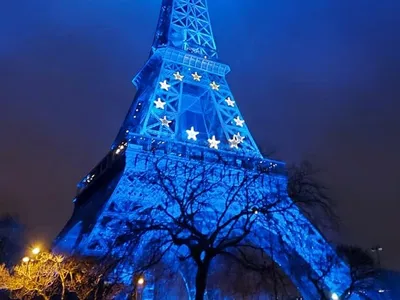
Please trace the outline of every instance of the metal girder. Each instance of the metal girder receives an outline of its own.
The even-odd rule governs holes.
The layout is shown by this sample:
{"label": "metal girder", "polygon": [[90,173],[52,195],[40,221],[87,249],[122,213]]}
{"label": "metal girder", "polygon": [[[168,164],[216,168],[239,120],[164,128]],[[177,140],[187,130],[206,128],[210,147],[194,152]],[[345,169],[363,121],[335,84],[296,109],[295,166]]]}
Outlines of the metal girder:
{"label": "metal girder", "polygon": [[161,47],[171,47],[179,49],[202,56],[206,56],[213,59],[217,59],[217,53],[216,46],[211,26],[208,10],[207,0],[163,0],[159,21],[153,45],[153,51]]}
{"label": "metal girder", "polygon": [[[140,104],[144,109],[139,133],[145,136],[164,138],[166,142],[173,140],[206,147],[212,147],[209,141],[214,136],[219,145],[217,150],[221,149],[241,153],[245,152],[248,156],[262,157],[238,108],[225,77],[197,68],[190,67],[170,60],[163,60],[159,71],[159,75],[153,83],[149,83],[154,87],[154,91],[150,92],[145,100]],[[236,135],[242,139],[236,146],[229,143]],[[187,131],[192,128],[197,133],[195,139],[190,137]],[[135,109],[129,118],[137,118]],[[136,132],[137,128],[127,128],[126,130]]]}

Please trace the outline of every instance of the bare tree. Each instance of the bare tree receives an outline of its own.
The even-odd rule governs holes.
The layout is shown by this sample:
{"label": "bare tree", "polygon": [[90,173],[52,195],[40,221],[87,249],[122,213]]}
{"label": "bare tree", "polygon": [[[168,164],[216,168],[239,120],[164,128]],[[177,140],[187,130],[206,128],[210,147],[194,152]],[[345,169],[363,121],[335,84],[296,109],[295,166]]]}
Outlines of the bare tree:
{"label": "bare tree", "polygon": [[378,270],[374,267],[374,262],[367,252],[358,247],[345,245],[339,245],[337,249],[338,256],[332,257],[327,261],[323,261],[319,262],[321,273],[317,274],[303,265],[299,266],[307,271],[307,280],[313,284],[321,300],[327,300],[332,299],[331,296],[330,291],[327,291],[323,281],[324,277],[331,272],[334,267],[342,260],[344,260],[349,268],[350,275],[347,289],[343,293],[341,299],[351,299],[355,294],[362,299],[366,299],[371,300],[380,298],[379,292]]}
{"label": "bare tree", "polygon": [[32,299],[39,296],[47,300],[58,293],[58,287],[56,283],[58,279],[57,266],[57,260],[61,260],[61,257],[57,257],[47,253],[46,254],[42,253],[34,260],[24,262],[14,267],[12,271],[12,277],[8,284],[7,289],[11,291],[12,298],[21,299],[25,298]]}
{"label": "bare tree", "polygon": [[20,223],[19,217],[14,215],[8,214],[0,215],[0,264],[4,263],[8,267],[16,263],[23,252],[23,246],[25,242],[26,238],[25,233],[25,226]]}
{"label": "bare tree", "polygon": [[74,293],[80,300],[89,299],[112,299],[125,288],[122,284],[114,280],[114,279],[111,275],[112,270],[115,268],[116,262],[108,257],[96,258],[86,258],[72,257],[66,266],[70,266],[64,269],[69,274],[66,281],[66,288],[70,293]]}
{"label": "bare tree", "polygon": [[252,237],[258,234],[256,228],[261,216],[265,218],[274,213],[283,214],[297,205],[303,205],[308,208],[319,205],[325,210],[329,210],[328,198],[321,193],[316,195],[318,186],[308,179],[306,169],[301,176],[294,172],[289,188],[293,201],[288,201],[286,180],[278,176],[270,176],[269,169],[236,169],[219,159],[215,164],[187,163],[162,158],[156,160],[152,169],[147,169],[140,174],[135,175],[137,184],[146,187],[141,194],[151,193],[154,198],[136,205],[135,210],[138,217],[131,222],[130,235],[135,238],[135,244],[144,243],[158,249],[157,254],[152,257],[157,263],[173,250],[178,262],[192,261],[196,267],[195,276],[196,300],[204,299],[211,264],[217,256],[227,257],[254,271],[263,272],[269,271],[272,265],[262,264],[248,255],[251,251],[263,253],[265,245],[254,244]]}
{"label": "bare tree", "polygon": [[7,269],[4,264],[0,265],[0,290],[4,290],[8,288],[7,287],[10,281],[11,276],[8,269]]}
{"label": "bare tree", "polygon": [[379,272],[375,265],[374,259],[365,251],[359,247],[355,246],[341,245],[338,248],[338,252],[341,257],[346,261],[350,269],[350,274],[351,282],[348,288],[345,292],[345,297],[347,298],[353,294],[357,294],[367,299],[374,299],[379,298],[378,292],[380,288],[378,278]]}
{"label": "bare tree", "polygon": [[112,281],[111,272],[115,266],[109,258],[98,260],[88,258],[66,257],[48,252],[43,251],[31,259],[27,259],[14,267],[11,273],[1,265],[0,268],[0,289],[7,290],[12,298],[19,299],[33,299],[37,297],[49,299],[53,296],[58,296],[62,299],[66,298],[68,294],[74,294],[80,299],[111,299],[124,288],[122,284]]}
{"label": "bare tree", "polygon": [[289,196],[293,201],[302,211],[310,221],[322,231],[329,230],[337,231],[339,221],[337,216],[334,211],[334,203],[328,193],[328,189],[318,178],[321,174],[320,169],[315,169],[311,163],[307,161],[303,161],[298,165],[293,165],[288,168],[288,183],[287,190]]}
{"label": "bare tree", "polygon": [[220,256],[215,258],[209,277],[209,284],[207,288],[207,295],[215,293],[230,297],[232,299],[259,299],[260,296],[268,296],[268,299],[284,299],[295,298],[298,294],[297,290],[288,277],[273,260],[264,253],[257,251],[252,251],[246,254],[247,259],[258,265],[257,269],[247,267],[242,263],[225,256]]}

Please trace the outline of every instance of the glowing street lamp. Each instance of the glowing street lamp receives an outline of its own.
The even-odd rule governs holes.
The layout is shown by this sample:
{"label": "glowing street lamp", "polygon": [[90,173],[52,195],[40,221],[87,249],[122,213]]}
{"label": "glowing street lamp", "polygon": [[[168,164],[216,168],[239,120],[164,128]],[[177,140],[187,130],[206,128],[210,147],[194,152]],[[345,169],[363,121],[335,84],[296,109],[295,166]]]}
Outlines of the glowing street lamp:
{"label": "glowing street lamp", "polygon": [[137,285],[141,285],[140,286],[144,284],[144,278],[142,277],[140,277],[137,282],[139,284]]}
{"label": "glowing street lamp", "polygon": [[377,264],[379,268],[380,266],[380,253],[381,251],[382,253],[383,249],[381,246],[377,245],[371,248],[371,252],[376,253],[377,260]]}
{"label": "glowing street lamp", "polygon": [[[141,276],[137,279],[137,285],[135,289],[135,300],[136,300],[140,299],[138,298],[139,287],[140,287],[140,291],[141,290],[145,282],[144,278],[145,277]],[[142,297],[139,298],[141,299]]]}
{"label": "glowing street lamp", "polygon": [[25,257],[24,256],[22,260],[24,263],[28,263],[30,260],[30,258],[26,256]]}
{"label": "glowing street lamp", "polygon": [[32,249],[32,253],[35,255],[39,254],[40,252],[40,248],[38,247],[36,247]]}

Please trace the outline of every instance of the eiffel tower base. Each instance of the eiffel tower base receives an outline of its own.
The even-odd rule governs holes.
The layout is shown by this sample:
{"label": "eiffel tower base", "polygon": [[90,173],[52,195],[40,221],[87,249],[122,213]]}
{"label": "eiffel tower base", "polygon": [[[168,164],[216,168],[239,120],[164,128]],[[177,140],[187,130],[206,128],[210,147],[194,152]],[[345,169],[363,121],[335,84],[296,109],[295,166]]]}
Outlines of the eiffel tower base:
{"label": "eiffel tower base", "polygon": [[[153,172],[155,162],[163,159],[170,170],[181,168],[189,163],[199,165],[199,169],[207,163],[203,160],[193,159],[189,151],[183,156],[176,153],[168,153],[168,148],[155,152],[146,151],[143,146],[128,144],[126,151],[114,155],[113,163],[102,175],[98,177],[96,182],[80,193],[76,200],[74,212],[70,220],[55,242],[56,251],[89,256],[101,256],[112,251],[116,256],[120,255],[126,258],[127,252],[123,245],[119,248],[115,248],[115,241],[125,234],[128,234],[127,229],[130,222],[138,218],[132,208],[141,205],[154,206],[163,195],[156,194],[154,187],[139,180],[141,175]],[[317,293],[310,281],[310,275],[317,275],[324,271],[321,262],[327,262],[332,257],[336,257],[335,252],[318,231],[301,213],[294,205],[290,210],[290,214],[295,222],[289,222],[287,217],[283,218],[279,213],[272,216],[274,227],[268,227],[264,222],[256,223],[253,230],[255,234],[250,234],[249,239],[253,241],[255,245],[262,245],[267,255],[272,258],[289,277],[297,287],[304,299],[317,299]],[[181,250],[173,247],[163,263],[170,265],[181,276],[187,291],[187,299],[194,299],[195,284],[194,277],[196,268],[193,264],[184,268],[176,261],[175,254]],[[348,268],[343,262],[332,267],[323,279],[327,292],[342,293],[348,284]],[[132,274],[128,274],[132,268],[125,265],[134,263],[135,259],[148,255],[143,244],[139,244],[131,251],[128,259],[120,265],[120,269],[115,271],[123,282],[128,285],[132,284]],[[219,168],[226,170],[232,175],[222,179],[233,183],[244,171],[236,166],[221,167],[214,163],[217,177]],[[146,280],[146,284],[141,293],[141,299],[156,299],[155,283],[150,280]],[[286,177],[265,173],[262,180],[274,180],[285,183]],[[303,266],[299,269],[292,268],[295,264]],[[217,191],[222,196],[225,191]],[[184,179],[177,177],[177,182]],[[202,222],[212,222],[210,219]],[[148,273],[147,278],[151,278]]]}

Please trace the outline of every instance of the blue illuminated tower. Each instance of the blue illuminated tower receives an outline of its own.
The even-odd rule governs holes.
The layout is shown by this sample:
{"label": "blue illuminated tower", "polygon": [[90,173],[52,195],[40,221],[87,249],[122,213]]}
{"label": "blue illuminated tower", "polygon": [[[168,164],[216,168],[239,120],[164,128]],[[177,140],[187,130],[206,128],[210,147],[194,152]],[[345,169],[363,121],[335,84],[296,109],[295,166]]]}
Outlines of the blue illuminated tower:
{"label": "blue illuminated tower", "polygon": [[[79,184],[73,215],[55,242],[55,247],[60,251],[98,257],[109,251],[111,246],[135,215],[129,209],[135,201],[155,201],[150,189],[148,194],[142,195],[135,179],[136,174],[146,168],[152,157],[159,155],[168,156],[175,164],[214,161],[215,155],[222,156],[235,172],[245,169],[269,169],[268,175],[286,183],[283,163],[267,159],[263,157],[252,137],[226,80],[226,76],[230,71],[229,66],[219,61],[216,45],[213,34],[206,0],[163,0],[159,21],[149,59],[133,80],[137,90],[135,98],[109,153]],[[321,275],[323,271],[320,262],[336,256],[334,251],[317,230],[299,211],[293,208],[297,219],[302,224],[297,228],[289,228],[284,219],[280,219],[280,232],[273,232],[281,235],[286,245],[296,257],[304,261],[315,274]],[[348,285],[348,268],[344,263],[338,263],[323,276],[323,281],[328,291],[341,294]],[[306,299],[314,299],[315,292],[300,274],[292,279]],[[275,255],[274,260],[287,272],[291,265],[283,256]],[[153,298],[151,290],[147,292],[146,300]]]}
{"label": "blue illuminated tower", "polygon": [[[133,81],[138,90],[136,97],[123,125],[114,146],[135,136],[156,137],[177,142],[190,142],[190,145],[208,148],[210,145],[221,150],[232,152],[246,152],[261,157],[256,145],[248,130],[235,102],[225,78],[230,70],[229,66],[219,62],[215,43],[210,23],[208,9],[206,1],[163,1],[160,18],[152,48],[150,59]],[[192,133],[189,137],[187,129]]]}

